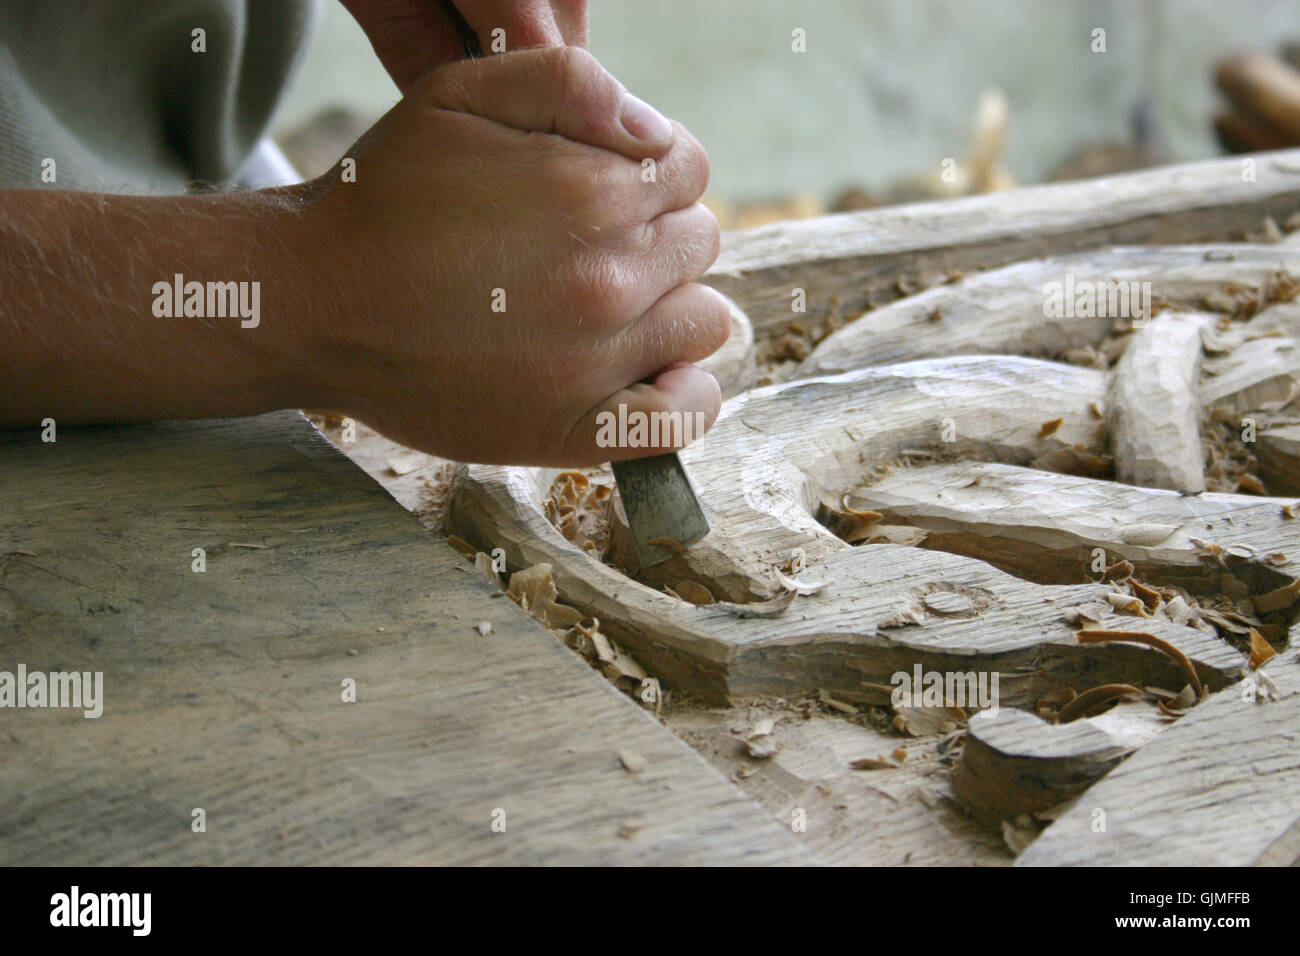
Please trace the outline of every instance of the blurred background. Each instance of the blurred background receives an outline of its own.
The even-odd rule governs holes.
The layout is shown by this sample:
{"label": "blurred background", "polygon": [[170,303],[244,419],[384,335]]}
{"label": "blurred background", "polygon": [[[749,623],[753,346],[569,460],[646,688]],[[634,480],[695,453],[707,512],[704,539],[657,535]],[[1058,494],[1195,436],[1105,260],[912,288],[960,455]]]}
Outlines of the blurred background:
{"label": "blurred background", "polygon": [[[1300,70],[1274,77],[1274,62],[1222,61],[1234,54],[1255,52],[1300,64],[1300,4],[1291,0],[696,0],[592,0],[589,49],[629,88],[690,128],[711,153],[713,176],[707,199],[727,229],[889,202],[958,195],[1220,155],[1226,150],[1269,148],[1300,142],[1297,131],[1260,118],[1278,113],[1277,103],[1253,104],[1280,82],[1284,116],[1289,92],[1300,98]],[[278,118],[274,134],[302,171],[313,176],[332,165],[355,136],[396,101],[399,95],[342,5],[328,2],[323,28],[303,73]],[[806,53],[792,52],[795,29],[805,31]],[[1215,87],[1218,67],[1236,101]]]}

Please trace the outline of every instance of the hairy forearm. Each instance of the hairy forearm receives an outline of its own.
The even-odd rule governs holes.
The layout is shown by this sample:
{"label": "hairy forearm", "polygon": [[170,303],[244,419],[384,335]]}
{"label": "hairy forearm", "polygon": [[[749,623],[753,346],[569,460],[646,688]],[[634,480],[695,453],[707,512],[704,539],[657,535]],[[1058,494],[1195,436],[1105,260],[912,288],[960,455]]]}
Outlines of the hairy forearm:
{"label": "hairy forearm", "polygon": [[311,281],[306,265],[308,231],[302,227],[305,187],[251,193],[184,197],[140,197],[37,191],[0,192],[0,425],[31,425],[50,417],[60,424],[247,415],[314,401],[305,371],[311,359],[307,327]]}

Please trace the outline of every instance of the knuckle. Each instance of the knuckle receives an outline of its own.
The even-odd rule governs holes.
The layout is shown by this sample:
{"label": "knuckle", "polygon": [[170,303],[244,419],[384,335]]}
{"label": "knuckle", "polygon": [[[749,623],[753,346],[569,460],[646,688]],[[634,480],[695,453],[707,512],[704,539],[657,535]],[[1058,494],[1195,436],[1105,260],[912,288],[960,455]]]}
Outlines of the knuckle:
{"label": "knuckle", "polygon": [[568,297],[577,318],[601,326],[622,324],[628,317],[634,292],[633,284],[626,268],[614,256],[596,256],[577,269],[568,284]]}
{"label": "knuckle", "polygon": [[581,101],[584,93],[596,78],[601,67],[595,57],[584,48],[568,45],[548,49],[554,87],[561,95],[563,103],[576,103]]}

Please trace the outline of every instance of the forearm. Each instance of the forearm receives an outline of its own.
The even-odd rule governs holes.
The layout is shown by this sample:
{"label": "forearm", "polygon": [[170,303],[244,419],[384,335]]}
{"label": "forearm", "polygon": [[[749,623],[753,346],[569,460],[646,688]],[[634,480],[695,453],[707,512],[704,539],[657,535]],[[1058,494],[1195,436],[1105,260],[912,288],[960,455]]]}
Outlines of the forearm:
{"label": "forearm", "polygon": [[305,371],[310,362],[308,295],[312,283],[305,267],[307,229],[301,227],[306,188],[187,197],[140,197],[36,191],[0,192],[0,425],[31,425],[50,417],[60,424],[247,415],[314,401]]}

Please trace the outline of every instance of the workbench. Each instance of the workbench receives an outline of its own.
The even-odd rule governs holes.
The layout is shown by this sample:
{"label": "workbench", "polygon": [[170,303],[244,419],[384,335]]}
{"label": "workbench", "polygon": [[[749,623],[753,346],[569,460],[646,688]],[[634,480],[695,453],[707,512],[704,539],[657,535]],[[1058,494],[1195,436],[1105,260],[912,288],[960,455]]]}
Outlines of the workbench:
{"label": "workbench", "polygon": [[[251,419],[57,430],[55,442],[43,442],[38,428],[0,433],[0,670],[103,672],[103,716],[89,719],[76,709],[0,709],[0,864],[791,864],[806,856],[793,835],[505,597],[493,597],[488,583],[295,412],[284,412]],[[643,757],[644,769],[632,774],[620,759],[626,751]]]}

